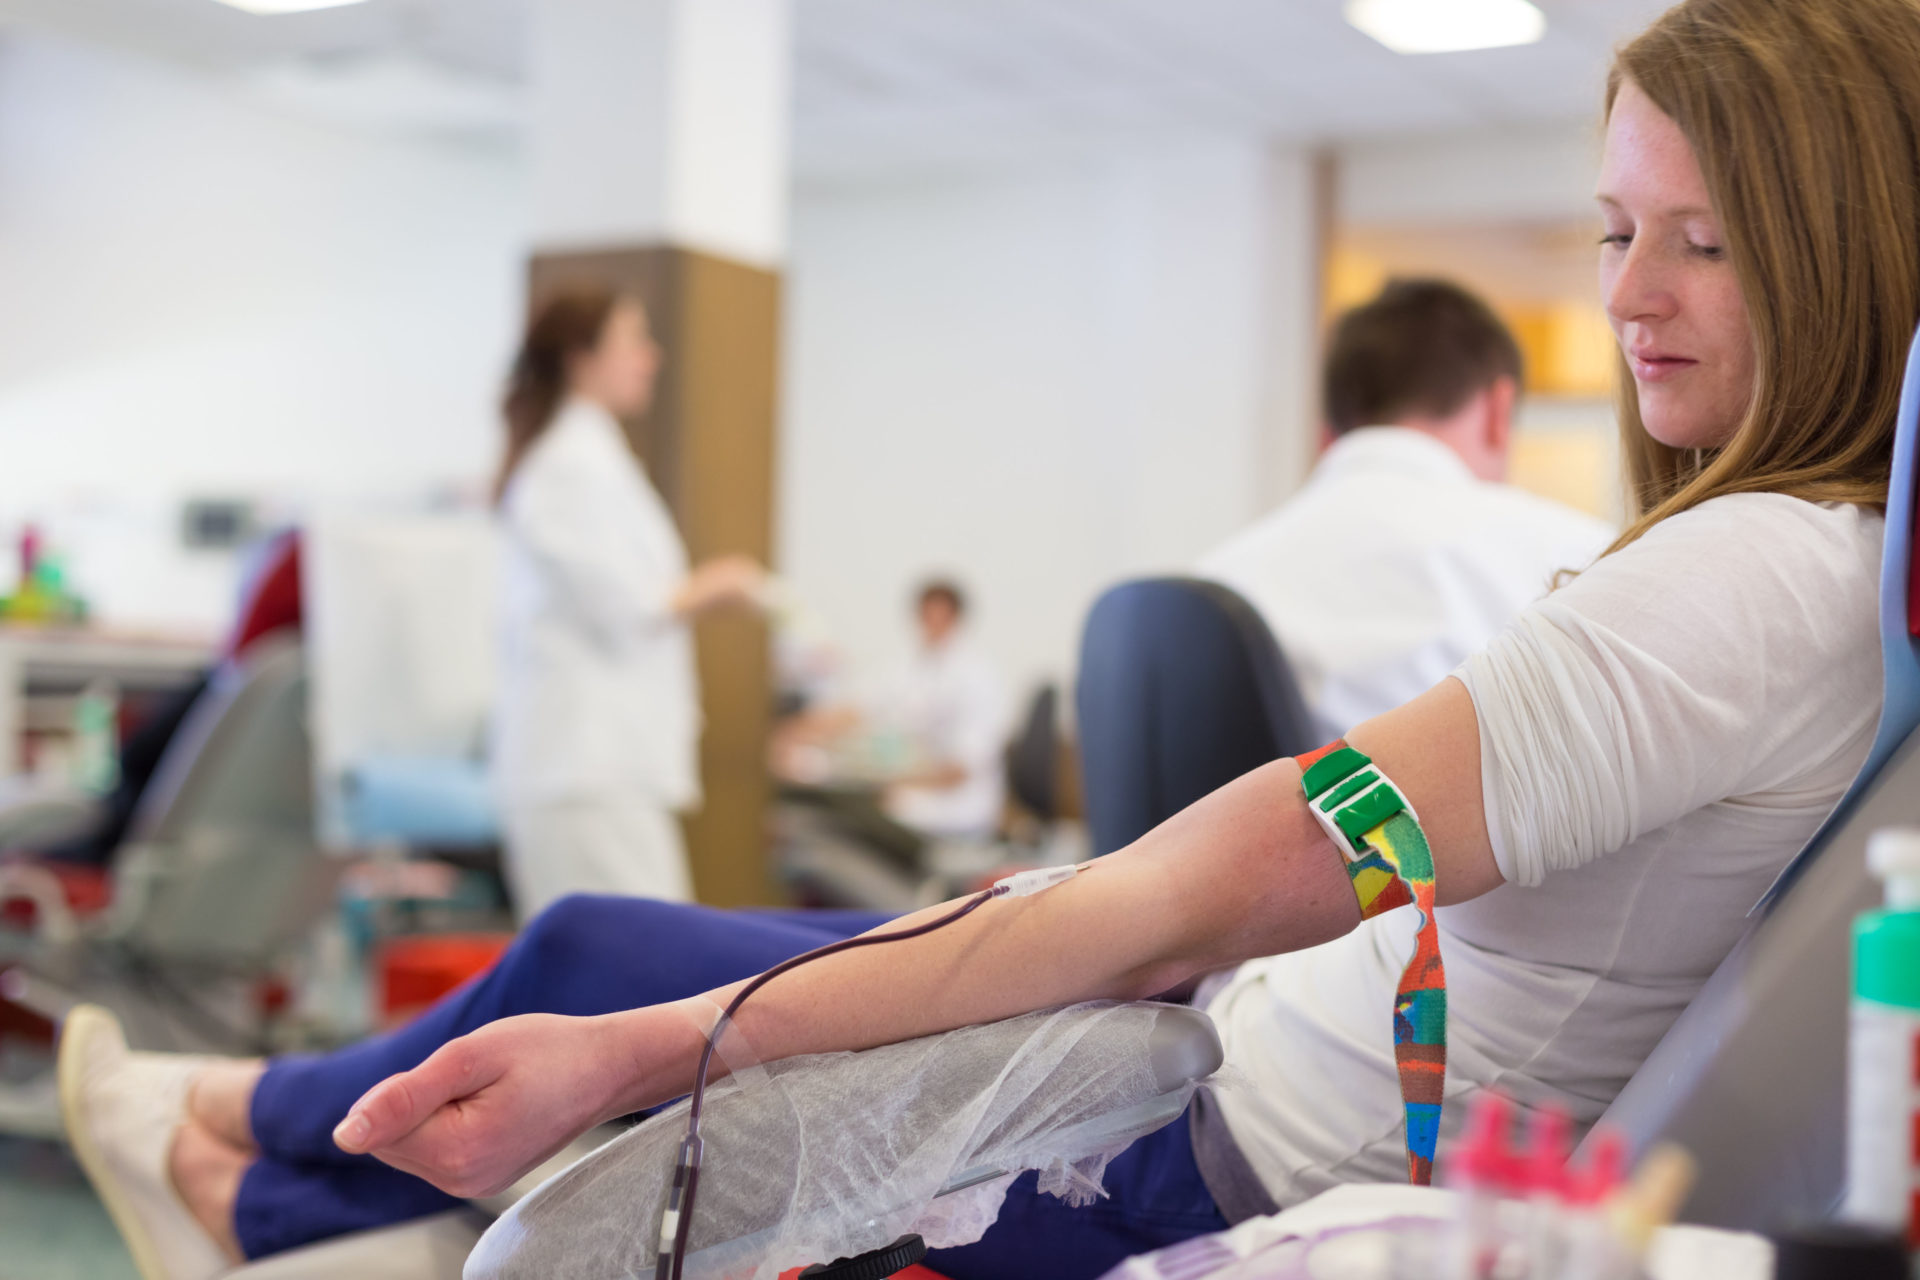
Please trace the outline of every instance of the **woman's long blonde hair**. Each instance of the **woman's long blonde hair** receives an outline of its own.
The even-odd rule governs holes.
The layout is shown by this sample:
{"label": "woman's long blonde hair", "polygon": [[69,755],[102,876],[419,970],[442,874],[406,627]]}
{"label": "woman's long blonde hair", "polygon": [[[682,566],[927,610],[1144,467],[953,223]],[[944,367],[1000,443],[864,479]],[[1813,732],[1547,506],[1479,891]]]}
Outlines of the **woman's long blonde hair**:
{"label": "woman's long blonde hair", "polygon": [[1808,500],[1885,505],[1902,368],[1920,311],[1920,0],[1685,0],[1617,53],[1606,92],[1609,113],[1622,83],[1630,79],[1678,125],[1699,160],[1742,291],[1756,358],[1752,397],[1730,442],[1714,450],[1675,449],[1653,439],[1644,428],[1623,356],[1618,367],[1619,411],[1632,519],[1613,549],[1629,544],[1657,522],[1715,497],[1742,492],[1777,492]]}

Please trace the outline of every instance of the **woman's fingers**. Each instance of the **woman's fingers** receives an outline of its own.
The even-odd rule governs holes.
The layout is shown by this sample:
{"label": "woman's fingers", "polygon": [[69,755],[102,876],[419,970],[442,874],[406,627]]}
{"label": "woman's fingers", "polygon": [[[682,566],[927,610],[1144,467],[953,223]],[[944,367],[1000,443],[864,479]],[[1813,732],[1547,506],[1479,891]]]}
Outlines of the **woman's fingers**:
{"label": "woman's fingers", "polygon": [[536,1132],[522,1119],[482,1102],[479,1106],[448,1107],[394,1146],[377,1149],[372,1153],[385,1163],[426,1180],[447,1193],[469,1199],[498,1193],[565,1147],[574,1134]]}
{"label": "woman's fingers", "polygon": [[356,1154],[389,1147],[417,1129],[445,1104],[470,1096],[500,1076],[500,1066],[487,1064],[465,1038],[447,1043],[416,1068],[384,1080],[356,1101],[334,1132],[334,1141],[342,1150]]}
{"label": "woman's fingers", "polygon": [[518,1172],[519,1159],[508,1149],[510,1133],[502,1125],[495,1124],[496,1133],[482,1132],[489,1126],[477,1117],[477,1109],[456,1104],[440,1109],[414,1130],[390,1145],[377,1146],[372,1153],[385,1163],[422,1178],[450,1194],[465,1198],[490,1194],[511,1183]]}

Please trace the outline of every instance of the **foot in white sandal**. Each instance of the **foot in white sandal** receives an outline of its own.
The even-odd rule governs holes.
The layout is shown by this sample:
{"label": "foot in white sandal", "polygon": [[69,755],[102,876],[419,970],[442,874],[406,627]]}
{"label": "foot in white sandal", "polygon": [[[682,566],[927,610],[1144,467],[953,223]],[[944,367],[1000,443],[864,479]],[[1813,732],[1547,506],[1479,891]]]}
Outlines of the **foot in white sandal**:
{"label": "foot in white sandal", "polygon": [[76,1007],[63,1022],[57,1077],[63,1118],[74,1153],[124,1239],[143,1280],[209,1280],[229,1270],[234,1263],[200,1225],[172,1187],[166,1169],[172,1135],[185,1118],[186,1093],[195,1074],[213,1060],[197,1056],[130,1052],[116,1017],[95,1005]]}

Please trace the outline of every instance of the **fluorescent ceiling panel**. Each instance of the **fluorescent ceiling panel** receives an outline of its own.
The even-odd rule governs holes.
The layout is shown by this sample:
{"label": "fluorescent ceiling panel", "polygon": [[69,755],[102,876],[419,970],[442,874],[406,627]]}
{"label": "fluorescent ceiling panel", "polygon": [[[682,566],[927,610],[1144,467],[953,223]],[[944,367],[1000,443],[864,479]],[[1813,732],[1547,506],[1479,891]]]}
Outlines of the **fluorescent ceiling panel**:
{"label": "fluorescent ceiling panel", "polygon": [[1545,16],[1528,0],[1348,0],[1345,11],[1348,22],[1395,52],[1406,54],[1453,52],[1527,44],[1540,40],[1546,28]]}
{"label": "fluorescent ceiling panel", "polygon": [[269,15],[290,13],[338,7],[365,2],[365,0],[219,0],[219,2],[254,14]]}

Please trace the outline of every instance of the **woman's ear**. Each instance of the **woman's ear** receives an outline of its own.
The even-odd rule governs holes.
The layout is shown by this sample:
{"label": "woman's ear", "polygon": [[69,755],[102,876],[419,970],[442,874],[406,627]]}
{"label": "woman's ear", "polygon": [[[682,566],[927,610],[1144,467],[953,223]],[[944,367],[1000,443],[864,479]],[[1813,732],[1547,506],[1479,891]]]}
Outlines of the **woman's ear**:
{"label": "woman's ear", "polygon": [[1493,382],[1486,393],[1487,407],[1484,424],[1484,442],[1489,454],[1504,460],[1511,446],[1513,423],[1519,396],[1518,384],[1514,378],[1502,376]]}

